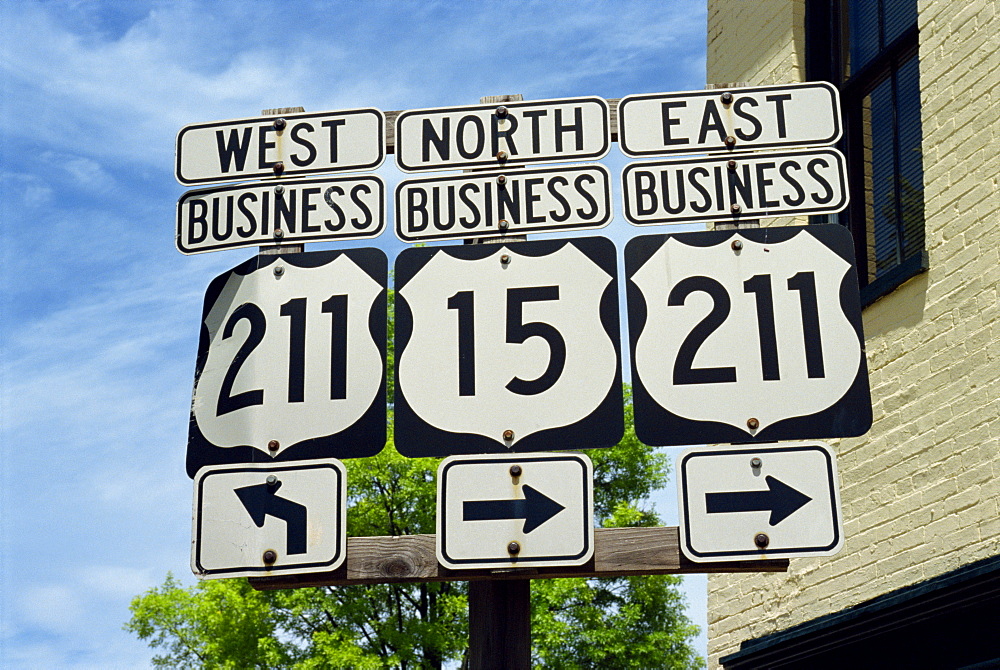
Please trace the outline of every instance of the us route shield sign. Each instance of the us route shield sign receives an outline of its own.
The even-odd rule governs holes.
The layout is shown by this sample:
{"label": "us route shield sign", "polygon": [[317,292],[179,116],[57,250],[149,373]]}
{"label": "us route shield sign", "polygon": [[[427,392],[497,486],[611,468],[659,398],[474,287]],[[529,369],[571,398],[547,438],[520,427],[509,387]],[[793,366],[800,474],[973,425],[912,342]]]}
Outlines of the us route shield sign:
{"label": "us route shield sign", "polygon": [[646,444],[659,446],[859,436],[867,431],[873,421],[851,234],[843,226],[825,225],[685,233],[637,237],[627,244],[625,256],[636,434]]}
{"label": "us route shield sign", "polygon": [[387,258],[378,248],[257,256],[212,281],[205,297],[189,429],[187,468],[190,477],[205,465],[369,456],[378,453],[385,445],[385,347]]}
{"label": "us route shield sign", "polygon": [[436,551],[439,563],[450,569],[496,568],[581,565],[590,559],[594,552],[593,503],[593,467],[587,455],[574,453],[556,454],[534,453],[525,455],[456,456],[445,459],[438,468],[438,486]]}
{"label": "us route shield sign", "polygon": [[812,555],[833,555],[841,549],[844,540],[835,454],[829,446],[820,442],[703,447],[687,450],[677,459],[677,472],[681,549],[691,560],[701,562],[788,558]]}
{"label": "us route shield sign", "polygon": [[404,249],[396,261],[396,354],[395,443],[400,453],[411,457],[609,447],[619,442],[624,430],[619,348],[616,255],[611,241],[595,237],[566,240]]}

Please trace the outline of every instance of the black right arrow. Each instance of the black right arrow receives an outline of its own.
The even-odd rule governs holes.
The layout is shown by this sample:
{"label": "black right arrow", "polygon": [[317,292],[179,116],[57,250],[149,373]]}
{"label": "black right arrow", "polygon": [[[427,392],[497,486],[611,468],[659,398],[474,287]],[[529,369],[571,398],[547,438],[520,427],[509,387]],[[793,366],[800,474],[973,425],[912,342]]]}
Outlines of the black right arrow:
{"label": "black right arrow", "polygon": [[524,499],[469,501],[463,501],[463,521],[471,521],[517,519],[524,519],[522,532],[529,533],[566,508],[528,485],[523,485]]}
{"label": "black right arrow", "polygon": [[281,484],[280,480],[275,485],[263,484],[249,486],[234,490],[257,527],[263,527],[267,515],[284,520],[286,524],[286,550],[289,555],[306,553],[307,519],[307,507],[284,498],[278,497],[275,493]]}
{"label": "black right arrow", "polygon": [[811,498],[771,476],[766,476],[765,480],[768,486],[768,490],[732,492],[706,493],[706,510],[708,514],[756,511],[770,511],[769,526],[775,526],[810,501]]}

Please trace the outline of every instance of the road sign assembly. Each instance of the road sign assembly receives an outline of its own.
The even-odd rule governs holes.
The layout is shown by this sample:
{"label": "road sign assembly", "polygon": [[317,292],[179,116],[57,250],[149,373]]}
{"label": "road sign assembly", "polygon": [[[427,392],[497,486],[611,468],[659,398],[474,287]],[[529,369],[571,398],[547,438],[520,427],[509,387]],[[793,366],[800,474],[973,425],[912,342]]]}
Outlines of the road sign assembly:
{"label": "road sign assembly", "polygon": [[620,366],[616,256],[613,244],[602,237],[567,240],[417,248],[403,250],[396,260],[396,359],[395,444],[400,453],[412,457],[606,447],[615,446],[624,432]]}
{"label": "road sign assembly", "polygon": [[385,367],[387,258],[378,248],[256,256],[212,281],[206,293],[195,375],[186,467],[191,477],[205,465],[369,456],[378,453],[386,442]]}
{"label": "road sign assembly", "polygon": [[871,428],[872,414],[852,239],[845,227],[834,225],[697,232],[636,237],[627,244],[625,257],[636,435],[650,446],[859,436]]}
{"label": "road sign assembly", "polygon": [[238,464],[206,467],[198,472],[194,482],[192,571],[201,578],[214,578],[306,573],[335,570],[346,558],[346,473],[342,464],[334,459],[268,464]]}
{"label": "road sign assembly", "polygon": [[630,95],[622,98],[618,105],[619,145],[624,154],[631,157],[701,153],[717,151],[740,151],[803,146],[820,146],[835,144],[841,136],[839,94],[835,87],[825,81],[769,86],[682,92]]}
{"label": "road sign assembly", "polygon": [[373,108],[329,112],[288,114],[281,117],[262,117],[186,125],[179,131],[176,141],[175,177],[182,184],[189,185],[270,177],[289,177],[331,172],[372,170],[381,165],[385,157],[385,118],[382,112]]}
{"label": "road sign assembly", "polygon": [[832,448],[821,442],[706,447],[686,450],[677,460],[677,474],[681,547],[684,554],[693,561],[704,562],[834,555],[843,547],[843,535],[836,461]]}
{"label": "road sign assembly", "polygon": [[353,175],[349,176],[262,182],[248,184],[219,186],[187,192],[178,200],[176,246],[181,253],[192,254],[237,247],[370,238],[377,237],[385,227],[385,185],[378,175]]}
{"label": "road sign assembly", "polygon": [[706,158],[690,158],[638,162],[627,165],[622,174],[622,191],[625,219],[636,225],[708,221],[740,221],[750,218],[812,214],[835,213],[844,209],[849,202],[845,156],[835,149],[823,148],[784,152],[769,152]]}
{"label": "road sign assembly", "polygon": [[482,173],[415,178],[399,182],[395,192],[395,216],[396,234],[401,240],[410,242],[562,230],[596,229],[607,225],[612,220],[611,177],[606,167],[597,163],[540,169],[500,171]]}
{"label": "road sign assembly", "polygon": [[591,460],[583,454],[570,453],[560,454],[536,453],[528,455],[456,456],[445,459],[438,468],[438,483],[436,552],[440,564],[450,569],[535,567],[582,565],[590,559],[594,551],[593,496],[593,473]]}
{"label": "road sign assembly", "polygon": [[400,112],[395,125],[395,150],[397,167],[404,172],[479,167],[501,167],[528,163],[596,160],[606,155],[610,147],[610,112],[608,102],[598,97],[574,98],[412,110]]}

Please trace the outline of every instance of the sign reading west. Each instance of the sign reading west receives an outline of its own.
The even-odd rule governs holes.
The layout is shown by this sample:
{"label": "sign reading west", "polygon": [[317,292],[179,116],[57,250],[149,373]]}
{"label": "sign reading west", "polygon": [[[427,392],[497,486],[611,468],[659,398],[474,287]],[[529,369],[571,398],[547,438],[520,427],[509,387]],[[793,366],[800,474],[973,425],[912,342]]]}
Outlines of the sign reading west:
{"label": "sign reading west", "polygon": [[403,111],[396,119],[395,138],[396,164],[405,172],[481,166],[499,167],[544,162],[596,160],[606,155],[610,147],[610,113],[607,101],[596,97],[576,98]]}
{"label": "sign reading west", "polygon": [[703,447],[686,450],[677,460],[681,549],[688,558],[698,562],[790,558],[814,555],[827,556],[839,553],[844,541],[835,455],[829,446],[821,442]]}
{"label": "sign reading west", "polygon": [[273,464],[240,464],[205,467],[198,472],[194,484],[193,530],[191,564],[193,572],[202,579],[306,573],[335,570],[346,559],[346,472],[342,463],[333,459],[319,461]]}
{"label": "sign reading west", "polygon": [[535,453],[528,455],[454,456],[443,460],[438,469],[436,554],[440,563],[450,569],[468,569],[582,565],[592,557],[594,548],[593,499],[593,466],[589,458],[582,454]]}
{"label": "sign reading west", "polygon": [[606,226],[612,218],[611,179],[607,169],[601,163],[552,168],[419,178],[401,181],[395,191],[395,216],[397,236],[405,242],[572,229],[593,229]]}
{"label": "sign reading west", "polygon": [[848,205],[846,162],[843,155],[834,148],[771,152],[755,154],[734,154],[728,157],[673,159],[630,163],[622,172],[622,187],[625,218],[634,225],[715,221],[737,221],[748,218],[840,212]]}
{"label": "sign reading west", "polygon": [[410,457],[608,447],[618,443],[623,433],[623,406],[619,352],[616,255],[612,242],[597,237],[568,240],[404,249],[396,259],[396,352],[395,444],[400,453]]}
{"label": "sign reading west", "polygon": [[797,84],[671,93],[629,95],[621,100],[618,108],[620,149],[628,156],[639,157],[674,154],[690,154],[726,150],[752,150],[768,148],[829,145],[837,142],[841,135],[839,96],[836,88],[824,81]]}
{"label": "sign reading west", "polygon": [[382,179],[376,175],[357,176],[263,182],[234,186],[223,186],[186,192],[178,201],[176,245],[182,253],[192,254],[231,248],[273,244],[284,244],[377,237],[385,227],[385,188]]}
{"label": "sign reading west", "polygon": [[309,175],[326,172],[359,171],[374,169],[383,163],[385,155],[385,119],[382,111],[372,108],[329,112],[288,114],[280,117],[262,117],[186,125],[177,135],[175,174],[181,184],[189,185],[272,177]]}
{"label": "sign reading west", "polygon": [[872,413],[852,241],[848,229],[835,225],[683,233],[633,238],[626,247],[627,296],[632,360],[636,435],[645,443],[658,446],[860,436],[871,427]]}
{"label": "sign reading west", "polygon": [[258,256],[215,278],[206,291],[189,428],[187,468],[190,477],[205,465],[369,456],[380,452],[386,441],[385,375],[387,258],[378,248]]}

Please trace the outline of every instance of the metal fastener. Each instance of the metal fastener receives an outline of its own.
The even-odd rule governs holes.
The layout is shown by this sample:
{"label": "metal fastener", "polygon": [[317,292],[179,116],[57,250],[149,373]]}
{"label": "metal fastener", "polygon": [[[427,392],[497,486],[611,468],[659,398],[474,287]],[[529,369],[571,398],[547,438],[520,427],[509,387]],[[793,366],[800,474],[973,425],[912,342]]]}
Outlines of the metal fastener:
{"label": "metal fastener", "polygon": [[734,160],[729,160],[727,163],[727,168],[731,171],[735,171],[735,170],[737,166],[737,162]]}
{"label": "metal fastener", "polygon": [[508,543],[507,548],[508,553],[515,555],[519,553],[521,549],[520,543],[516,541],[512,541]]}
{"label": "metal fastener", "polygon": [[496,183],[499,185],[505,185],[507,181],[507,179],[506,175],[498,175],[496,179]]}
{"label": "metal fastener", "polygon": [[758,457],[753,457],[750,463],[752,468],[756,469],[761,468],[762,464],[762,460]]}
{"label": "metal fastener", "polygon": [[285,167],[284,163],[281,160],[273,164],[273,170],[276,175],[280,175],[284,171]]}
{"label": "metal fastener", "polygon": [[734,136],[730,135],[725,138],[725,142],[726,146],[730,148],[734,147],[736,143],[736,139]]}
{"label": "metal fastener", "polygon": [[273,236],[278,239],[279,239],[283,238],[284,234],[283,230],[280,228],[276,228],[273,233]]}
{"label": "metal fastener", "polygon": [[515,464],[510,466],[509,471],[511,477],[518,477],[522,475],[522,470],[521,465]]}
{"label": "metal fastener", "polygon": [[749,418],[747,421],[747,426],[752,430],[756,430],[759,426],[759,422],[757,418]]}
{"label": "metal fastener", "polygon": [[282,118],[277,118],[273,123],[274,129],[280,131],[285,128],[287,124],[286,119]]}
{"label": "metal fastener", "polygon": [[503,161],[507,159],[508,155],[506,151],[502,150],[501,150],[497,152],[496,157],[498,160]]}
{"label": "metal fastener", "polygon": [[511,259],[509,255],[507,254],[502,254],[500,258],[500,260],[501,264],[506,265],[510,263]]}
{"label": "metal fastener", "polygon": [[285,191],[285,187],[284,186],[279,184],[275,186],[274,191],[276,195],[281,196],[283,195]]}
{"label": "metal fastener", "polygon": [[273,272],[275,277],[281,277],[284,273],[284,267],[277,264],[274,268]]}
{"label": "metal fastener", "polygon": [[267,445],[268,449],[271,451],[277,451],[279,448],[279,442],[276,440],[270,440]]}
{"label": "metal fastener", "polygon": [[498,228],[501,230],[507,230],[509,226],[509,224],[508,220],[504,219],[500,219],[498,222]]}
{"label": "metal fastener", "polygon": [[733,100],[733,96],[732,93],[727,91],[727,92],[722,93],[721,98],[722,103],[725,105],[731,104]]}
{"label": "metal fastener", "polygon": [[732,241],[731,246],[732,250],[736,251],[740,251],[743,247],[743,245],[742,241],[737,239]]}
{"label": "metal fastener", "polygon": [[506,117],[508,113],[508,109],[504,106],[498,106],[496,109],[496,116],[500,118]]}
{"label": "metal fastener", "polygon": [[264,563],[268,564],[272,564],[276,561],[277,557],[277,553],[273,550],[268,550],[264,551],[262,556]]}
{"label": "metal fastener", "polygon": [[270,486],[275,486],[278,482],[277,476],[273,474],[269,474],[266,479],[266,483]]}
{"label": "metal fastener", "polygon": [[514,433],[512,430],[508,429],[503,432],[503,439],[508,442],[513,440],[514,438]]}
{"label": "metal fastener", "polygon": [[739,204],[733,204],[731,207],[731,211],[733,214],[737,214],[741,212],[742,208]]}
{"label": "metal fastener", "polygon": [[757,533],[754,538],[754,542],[756,546],[762,549],[767,547],[769,543],[769,538],[767,534],[763,533]]}

